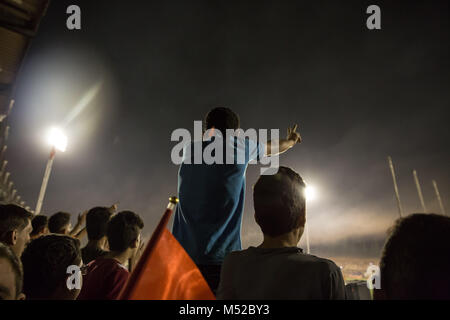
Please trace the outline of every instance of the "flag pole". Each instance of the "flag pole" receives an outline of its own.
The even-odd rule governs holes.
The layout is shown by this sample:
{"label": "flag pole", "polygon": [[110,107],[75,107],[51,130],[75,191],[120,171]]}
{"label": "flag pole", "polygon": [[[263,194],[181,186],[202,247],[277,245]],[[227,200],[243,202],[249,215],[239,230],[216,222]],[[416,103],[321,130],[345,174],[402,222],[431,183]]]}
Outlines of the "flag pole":
{"label": "flag pole", "polygon": [[139,259],[134,267],[126,284],[119,295],[118,300],[128,300],[137,281],[140,275],[145,267],[145,259],[142,257],[148,257],[152,252],[162,234],[162,230],[165,229],[179,201],[179,199],[175,196],[169,197],[169,202],[167,206],[163,216],[152,235],[149,241],[146,245],[140,259]]}
{"label": "flag pole", "polygon": [[416,170],[413,170],[413,174],[417,190],[420,202],[424,213],[428,212],[427,211],[424,200],[420,184],[418,177],[417,172]]}
{"label": "flag pole", "polygon": [[388,160],[390,169],[392,176],[394,189],[396,197],[399,214],[399,215],[401,219],[403,211],[402,207],[399,194],[396,178],[393,164],[392,159],[389,155],[388,157]]}
{"label": "flag pole", "polygon": [[435,180],[432,180],[433,185],[435,190],[436,196],[438,200],[440,207],[442,215],[446,215],[445,211],[440,195],[437,184]]}

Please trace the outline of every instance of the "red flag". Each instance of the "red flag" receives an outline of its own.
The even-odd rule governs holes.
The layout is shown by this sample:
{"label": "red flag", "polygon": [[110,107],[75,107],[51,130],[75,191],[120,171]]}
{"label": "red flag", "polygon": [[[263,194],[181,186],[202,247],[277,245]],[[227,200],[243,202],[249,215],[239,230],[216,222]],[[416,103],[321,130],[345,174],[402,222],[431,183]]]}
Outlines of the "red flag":
{"label": "red flag", "polygon": [[166,227],[178,199],[172,196],[168,207],[152,236],[135,268],[132,272],[127,283],[119,296],[119,300],[214,300],[215,297],[196,265],[183,248]]}

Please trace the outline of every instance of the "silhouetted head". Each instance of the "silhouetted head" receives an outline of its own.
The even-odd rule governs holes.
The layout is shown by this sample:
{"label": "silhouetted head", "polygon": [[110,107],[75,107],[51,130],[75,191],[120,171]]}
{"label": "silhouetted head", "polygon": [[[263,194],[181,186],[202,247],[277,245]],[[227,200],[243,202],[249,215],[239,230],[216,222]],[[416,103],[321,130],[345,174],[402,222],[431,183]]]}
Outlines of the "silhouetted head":
{"label": "silhouetted head", "polygon": [[38,215],[34,216],[31,223],[32,223],[32,231],[30,235],[31,238],[35,238],[41,235],[48,233],[48,217],[44,215]]}
{"label": "silhouetted head", "polygon": [[108,223],[111,217],[112,213],[110,209],[105,207],[95,207],[90,209],[86,217],[86,229],[89,240],[99,240],[106,236]]}
{"label": "silhouetted head", "polygon": [[107,235],[108,239],[109,247],[111,251],[119,252],[123,252],[129,249],[133,250],[139,248],[140,238],[140,233],[144,226],[142,219],[135,213],[130,211],[122,211],[117,214],[111,218],[108,224],[107,231]]}
{"label": "silhouetted head", "polygon": [[209,111],[206,116],[204,122],[204,129],[207,130],[213,128],[220,130],[224,137],[226,133],[226,129],[231,129],[235,130],[240,127],[240,123],[239,116],[230,109],[225,107],[218,107]]}
{"label": "silhouetted head", "polygon": [[253,188],[253,194],[255,214],[255,219],[264,234],[271,237],[276,237],[290,232],[295,229],[303,228],[306,220],[305,215],[305,184],[302,178],[296,172],[289,168],[281,166],[276,175],[261,175]]}
{"label": "silhouetted head", "polygon": [[380,265],[381,289],[377,291],[375,298],[380,299],[450,299],[450,218],[441,215],[431,214],[414,214],[398,220],[389,232],[389,236],[383,250]]}
{"label": "silhouetted head", "polygon": [[0,243],[0,300],[15,300],[23,298],[22,290],[23,272],[22,265],[20,261],[14,253],[10,247]]}
{"label": "silhouetted head", "polygon": [[25,250],[22,256],[22,261],[24,273],[23,291],[28,299],[76,299],[79,293],[78,289],[69,290],[67,287],[67,279],[72,275],[67,272],[69,266],[77,266],[81,267],[82,261],[79,240],[66,235],[52,234],[48,234],[40,237],[31,241]]}
{"label": "silhouetted head", "polygon": [[19,258],[30,239],[30,234],[32,230],[31,220],[33,216],[32,214],[22,207],[12,204],[8,204],[4,205],[0,205],[0,241],[9,246]]}
{"label": "silhouetted head", "polygon": [[71,224],[70,220],[71,216],[70,213],[64,212],[57,212],[50,217],[48,221],[48,228],[51,233],[63,234],[67,234],[70,232]]}

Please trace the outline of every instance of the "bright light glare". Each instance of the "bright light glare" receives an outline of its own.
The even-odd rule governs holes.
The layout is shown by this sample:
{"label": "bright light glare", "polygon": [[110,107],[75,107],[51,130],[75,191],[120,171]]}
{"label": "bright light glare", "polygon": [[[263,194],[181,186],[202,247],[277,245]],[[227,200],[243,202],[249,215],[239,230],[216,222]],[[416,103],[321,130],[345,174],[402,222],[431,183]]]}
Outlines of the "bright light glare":
{"label": "bright light glare", "polygon": [[307,201],[315,200],[316,198],[316,190],[315,188],[311,186],[307,186],[305,189],[305,197]]}
{"label": "bright light glare", "polygon": [[63,132],[59,129],[57,128],[53,128],[49,131],[48,136],[48,143],[53,146],[58,150],[62,152],[66,151],[67,143],[67,138]]}
{"label": "bright light glare", "polygon": [[65,127],[66,126],[80,114],[82,113],[82,112],[90,103],[96,96],[100,89],[102,85],[102,81],[98,82],[88,90],[77,104],[71,111],[66,118],[64,122]]}

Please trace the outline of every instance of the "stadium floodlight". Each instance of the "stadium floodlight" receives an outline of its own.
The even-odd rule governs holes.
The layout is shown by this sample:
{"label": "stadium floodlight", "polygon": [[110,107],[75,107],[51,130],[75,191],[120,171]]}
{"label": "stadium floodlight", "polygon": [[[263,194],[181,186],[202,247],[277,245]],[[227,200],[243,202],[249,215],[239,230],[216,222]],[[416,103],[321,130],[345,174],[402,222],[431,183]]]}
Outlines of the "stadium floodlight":
{"label": "stadium floodlight", "polygon": [[52,128],[48,133],[47,139],[49,144],[58,150],[62,152],[65,152],[67,147],[67,137],[60,129],[56,128]]}
{"label": "stadium floodlight", "polygon": [[34,212],[36,215],[40,213],[47,186],[52,167],[53,162],[57,151],[65,152],[67,145],[68,140],[66,135],[59,128],[53,128],[49,130],[47,137],[47,141],[52,147],[47,163],[39,195],[35,211]]}
{"label": "stadium floodlight", "polygon": [[307,201],[312,201],[316,199],[317,195],[317,193],[315,187],[311,186],[306,186],[305,191],[305,197]]}
{"label": "stadium floodlight", "polygon": [[[305,189],[305,196],[306,202],[314,201],[317,197],[317,193],[316,188],[310,185],[307,185]],[[306,219],[305,228],[304,232],[305,232],[306,239],[307,253],[310,254],[310,250],[309,233],[308,219]]]}

